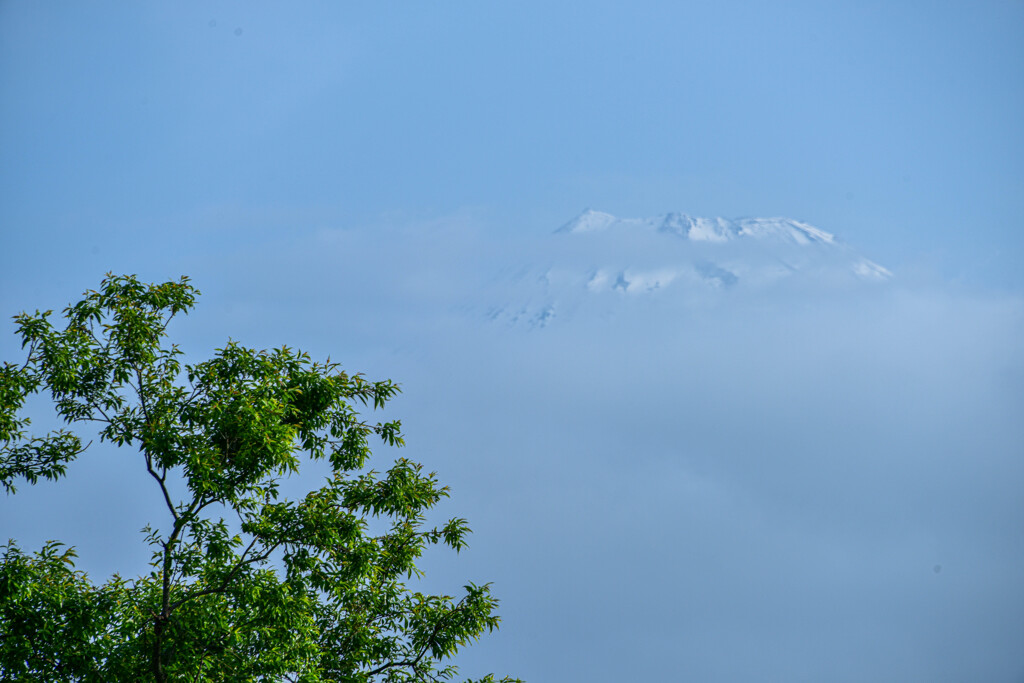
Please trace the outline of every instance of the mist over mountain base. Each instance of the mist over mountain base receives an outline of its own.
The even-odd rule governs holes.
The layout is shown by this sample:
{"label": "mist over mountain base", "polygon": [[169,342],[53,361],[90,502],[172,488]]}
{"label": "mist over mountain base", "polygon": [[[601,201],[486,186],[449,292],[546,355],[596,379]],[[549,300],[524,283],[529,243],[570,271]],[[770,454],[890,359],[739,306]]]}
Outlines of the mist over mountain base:
{"label": "mist over mountain base", "polygon": [[[771,680],[951,683],[966,680],[1017,682],[1024,673],[1015,654],[1024,635],[1024,535],[1024,459],[1024,299],[1016,294],[966,291],[949,283],[910,283],[897,268],[885,279],[860,278],[852,268],[860,256],[831,242],[692,241],[657,229],[575,233],[565,231],[495,237],[468,218],[375,230],[322,230],[295,241],[240,243],[230,255],[204,254],[189,272],[204,294],[194,314],[175,321],[171,333],[193,361],[232,338],[256,347],[296,346],[374,379],[393,378],[404,388],[387,415],[402,420],[408,447],[377,450],[373,466],[382,470],[398,455],[422,462],[453,488],[437,515],[466,517],[475,533],[459,556],[427,553],[425,588],[455,592],[467,581],[495,581],[503,628],[465,652],[463,675],[511,670],[528,680],[747,680],[750,671],[769,672]],[[98,498],[94,493],[125,472],[126,453],[101,450],[74,463],[67,481],[30,487],[0,502],[6,531],[28,549],[54,537],[79,546],[79,567],[96,576],[147,571],[148,554],[138,528],[161,515],[160,501],[141,488]],[[750,274],[781,259],[801,266],[765,283]],[[587,645],[587,656],[565,649],[566,634]],[[53,518],[58,505],[81,513]],[[98,527],[105,530],[101,543],[87,543]],[[672,279],[649,275],[677,267]]]}

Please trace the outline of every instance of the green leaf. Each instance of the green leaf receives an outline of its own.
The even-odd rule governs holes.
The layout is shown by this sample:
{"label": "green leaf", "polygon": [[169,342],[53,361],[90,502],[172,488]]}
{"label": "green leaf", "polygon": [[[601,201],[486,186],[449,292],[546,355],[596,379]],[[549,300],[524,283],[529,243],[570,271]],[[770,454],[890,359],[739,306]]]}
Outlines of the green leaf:
{"label": "green leaf", "polygon": [[[427,545],[440,543],[461,551],[470,531],[465,519],[453,518],[440,529],[422,527],[427,512],[450,492],[419,464],[400,457],[382,475],[368,469],[371,433],[393,448],[404,445],[400,421],[365,422],[356,407],[383,408],[401,389],[389,380],[371,381],[284,345],[271,351],[250,349],[231,339],[207,361],[182,366],[180,348],[166,341],[168,325],[177,314],[190,312],[199,293],[186,279],[147,285],[132,275],[108,275],[97,289],[63,310],[64,328],[53,326],[50,311],[15,316],[25,359],[0,366],[0,482],[11,493],[18,481],[58,480],[87,447],[78,430],[95,430],[99,439],[133,450],[154,497],[165,506],[164,518],[143,528],[143,542],[152,547],[152,572],[128,581],[116,575],[99,586],[74,568],[75,550],[52,541],[30,556],[11,543],[0,548],[0,681],[450,681],[457,673],[449,658],[500,623],[489,585],[466,584],[462,598],[414,592],[405,582],[424,573],[416,566]],[[29,434],[30,418],[21,414],[27,396],[46,391],[69,428],[38,437]],[[282,497],[280,479],[297,476],[305,459],[328,461],[332,476],[296,500]]]}

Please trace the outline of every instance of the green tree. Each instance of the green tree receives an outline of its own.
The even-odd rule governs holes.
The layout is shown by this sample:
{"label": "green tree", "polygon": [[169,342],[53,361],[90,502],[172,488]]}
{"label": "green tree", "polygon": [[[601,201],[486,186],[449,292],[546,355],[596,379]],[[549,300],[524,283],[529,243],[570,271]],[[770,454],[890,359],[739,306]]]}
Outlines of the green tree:
{"label": "green tree", "polygon": [[[179,347],[165,342],[167,324],[176,314],[189,312],[199,293],[187,281],[142,284],[134,276],[106,276],[100,288],[64,310],[63,330],[53,326],[50,311],[14,316],[27,358],[0,368],[0,481],[10,494],[20,480],[58,479],[86,447],[77,433],[63,429],[41,436],[28,435],[29,418],[19,417],[28,395],[47,391],[65,424],[97,428],[99,440],[134,449],[168,515],[160,526],[143,530],[153,549],[152,572],[130,581],[117,575],[99,586],[73,567],[74,550],[53,541],[29,555],[11,541],[0,550],[0,679],[23,681],[313,681],[389,682],[450,680],[457,672],[449,659],[461,648],[500,623],[488,585],[468,584],[462,597],[422,594],[406,584],[422,575],[415,563],[429,544],[461,549],[469,531],[465,520],[456,518],[439,527],[427,528],[424,514],[449,492],[418,464],[399,458],[384,474],[367,469],[371,437],[401,447],[400,423],[362,421],[356,407],[382,408],[399,390],[391,381],[372,382],[287,347],[258,352],[231,341],[210,360],[194,365],[182,364]],[[288,500],[278,491],[282,478],[297,474],[304,459],[329,463],[331,477],[300,500]]]}

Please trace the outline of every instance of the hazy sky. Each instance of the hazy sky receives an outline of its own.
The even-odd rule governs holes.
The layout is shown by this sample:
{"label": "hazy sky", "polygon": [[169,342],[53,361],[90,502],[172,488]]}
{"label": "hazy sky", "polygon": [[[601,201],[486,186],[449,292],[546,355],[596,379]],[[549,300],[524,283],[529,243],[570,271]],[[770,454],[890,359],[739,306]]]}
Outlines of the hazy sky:
{"label": "hazy sky", "polygon": [[[406,426],[408,452],[455,488],[443,512],[468,518],[476,533],[463,556],[429,558],[432,586],[454,591],[466,581],[495,581],[505,627],[469,650],[464,674],[509,673],[534,681],[1020,681],[1024,679],[1024,347],[1024,2],[594,2],[535,3],[0,2],[0,313],[62,307],[113,270],[155,281],[189,275],[204,294],[195,313],[172,330],[195,361],[231,337],[255,347],[294,345],[405,386],[393,410]],[[667,296],[534,330],[489,322],[479,312],[519,274],[561,257],[550,233],[588,206],[620,215],[789,216],[827,230],[894,273],[891,283],[862,291],[781,290],[680,305]],[[130,454],[95,448],[58,485],[42,484],[0,501],[0,537],[15,536],[28,549],[50,537],[73,542],[91,573],[142,571],[148,554],[137,529],[161,512]],[[11,322],[3,322],[0,358],[18,358]]]}

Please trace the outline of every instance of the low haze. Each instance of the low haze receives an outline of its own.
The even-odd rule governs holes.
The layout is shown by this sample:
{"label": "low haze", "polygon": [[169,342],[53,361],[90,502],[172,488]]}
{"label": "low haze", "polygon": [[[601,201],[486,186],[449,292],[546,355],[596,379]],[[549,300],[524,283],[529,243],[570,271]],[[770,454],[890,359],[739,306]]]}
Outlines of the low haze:
{"label": "low haze", "polygon": [[[625,3],[483,5],[202,3],[5,3],[0,15],[0,312],[62,308],[111,271],[156,281],[188,275],[203,293],[194,312],[169,330],[193,362],[232,339],[260,349],[287,344],[404,387],[388,414],[402,419],[409,456],[454,489],[438,515],[466,517],[474,531],[467,552],[427,555],[427,585],[452,592],[468,581],[494,581],[503,627],[460,655],[463,676],[508,672],[530,681],[1024,681],[1024,346],[1024,144],[1024,2],[973,3]],[[92,578],[147,571],[141,525],[165,520],[132,454],[94,445],[59,483],[44,482],[0,499],[0,534],[31,550],[50,537],[74,544]],[[15,361],[21,352],[7,317],[0,357]],[[381,447],[374,465],[383,469],[399,452]],[[37,400],[37,424],[50,425]]]}

